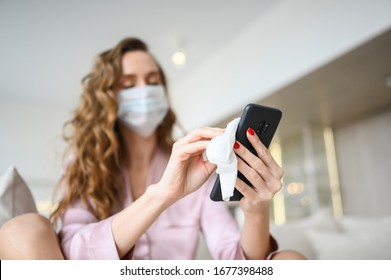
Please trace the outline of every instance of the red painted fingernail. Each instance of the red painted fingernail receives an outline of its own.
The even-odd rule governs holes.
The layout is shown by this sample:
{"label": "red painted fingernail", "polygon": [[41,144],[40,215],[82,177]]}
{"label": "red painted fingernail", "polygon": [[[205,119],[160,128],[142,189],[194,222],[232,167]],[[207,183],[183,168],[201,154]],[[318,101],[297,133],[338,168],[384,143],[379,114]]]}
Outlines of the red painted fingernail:
{"label": "red painted fingernail", "polygon": [[234,149],[238,149],[240,146],[240,145],[236,140],[234,144]]}
{"label": "red painted fingernail", "polygon": [[248,130],[247,130],[250,135],[254,135],[255,133],[253,129],[249,127]]}

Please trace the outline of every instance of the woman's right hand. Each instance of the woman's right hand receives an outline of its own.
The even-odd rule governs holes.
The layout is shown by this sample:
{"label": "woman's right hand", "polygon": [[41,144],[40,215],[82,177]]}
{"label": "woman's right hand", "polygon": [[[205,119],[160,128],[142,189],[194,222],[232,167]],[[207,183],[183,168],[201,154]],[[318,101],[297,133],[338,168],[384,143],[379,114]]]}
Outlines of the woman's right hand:
{"label": "woman's right hand", "polygon": [[[177,200],[198,189],[209,177],[215,169],[215,165],[204,161],[202,155],[211,139],[214,137],[222,134],[224,130],[215,128],[204,128],[195,130],[176,142],[173,146],[172,152],[163,176],[159,182],[150,186],[142,196],[114,216],[112,224],[112,231],[117,249],[120,257],[123,257],[134,245],[164,210]],[[129,220],[132,220],[132,227],[128,228]]]}
{"label": "woman's right hand", "polygon": [[222,134],[225,129],[215,128],[201,128],[193,131],[188,134],[174,143],[171,155],[165,171],[160,182],[153,187],[159,194],[159,196],[173,202],[198,189],[210,176],[217,166],[207,161],[204,161],[202,155],[211,139]]}

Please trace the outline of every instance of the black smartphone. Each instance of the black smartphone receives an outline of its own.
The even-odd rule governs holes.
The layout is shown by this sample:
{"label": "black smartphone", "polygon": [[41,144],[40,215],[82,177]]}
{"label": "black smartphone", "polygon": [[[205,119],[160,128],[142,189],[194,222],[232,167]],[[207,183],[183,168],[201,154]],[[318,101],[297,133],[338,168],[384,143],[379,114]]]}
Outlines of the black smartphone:
{"label": "black smartphone", "polygon": [[[249,103],[244,109],[239,122],[236,133],[236,139],[250,151],[255,155],[257,155],[255,150],[247,138],[246,133],[248,128],[252,128],[263,144],[268,148],[273,137],[276,131],[282,116],[282,113],[280,109]],[[211,200],[216,201],[223,201],[221,193],[221,189],[219,176],[218,175],[210,195]],[[233,196],[230,199],[230,201],[239,201],[243,196],[235,187]],[[238,171],[238,177],[252,187],[251,183]]]}

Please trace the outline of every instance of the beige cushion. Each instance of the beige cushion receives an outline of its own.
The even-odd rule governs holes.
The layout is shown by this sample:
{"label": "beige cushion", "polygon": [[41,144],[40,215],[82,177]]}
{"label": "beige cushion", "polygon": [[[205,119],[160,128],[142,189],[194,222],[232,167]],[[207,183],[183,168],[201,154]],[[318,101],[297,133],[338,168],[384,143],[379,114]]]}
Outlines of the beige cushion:
{"label": "beige cushion", "polygon": [[0,176],[0,227],[7,221],[12,218],[25,213],[37,212],[36,206],[32,195],[27,185],[18,172],[14,166],[10,166],[7,171]]}

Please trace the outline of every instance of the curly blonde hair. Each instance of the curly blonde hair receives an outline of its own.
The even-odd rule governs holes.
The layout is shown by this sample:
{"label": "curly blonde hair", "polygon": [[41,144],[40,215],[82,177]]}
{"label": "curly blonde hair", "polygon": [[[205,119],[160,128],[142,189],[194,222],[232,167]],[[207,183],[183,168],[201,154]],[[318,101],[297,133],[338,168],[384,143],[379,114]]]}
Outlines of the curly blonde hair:
{"label": "curly blonde hair", "polygon": [[[120,156],[122,147],[120,140],[117,122],[118,104],[115,90],[122,73],[122,58],[125,53],[133,51],[143,51],[149,53],[147,45],[142,41],[136,38],[126,38],[119,42],[115,47],[99,54],[91,72],[82,79],[83,92],[81,98],[81,102],[70,120],[65,123],[63,130],[63,138],[68,144],[66,158],[70,153],[73,159],[67,167],[65,175],[61,178],[58,189],[63,191],[62,198],[59,202],[57,207],[51,215],[51,220],[55,223],[69,206],[77,201],[81,201],[95,215],[98,220],[104,219],[118,211],[124,187],[120,171],[121,160]],[[171,150],[173,142],[172,133],[173,127],[176,120],[174,113],[170,108],[165,118],[157,129],[157,140],[160,147],[167,150]],[[167,93],[167,82],[163,70],[155,60],[158,67],[162,83]]]}

